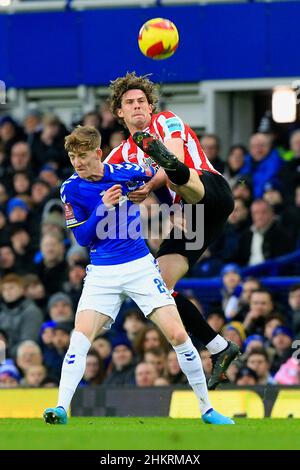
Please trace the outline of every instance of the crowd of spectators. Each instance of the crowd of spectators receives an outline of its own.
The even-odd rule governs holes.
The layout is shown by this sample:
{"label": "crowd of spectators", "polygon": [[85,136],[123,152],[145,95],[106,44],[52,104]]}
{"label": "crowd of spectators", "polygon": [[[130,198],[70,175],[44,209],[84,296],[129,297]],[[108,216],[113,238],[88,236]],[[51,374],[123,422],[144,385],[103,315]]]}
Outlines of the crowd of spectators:
{"label": "crowd of spectators", "polygon": [[[72,174],[72,168],[64,148],[64,137],[69,131],[57,116],[35,110],[28,113],[21,125],[9,116],[0,116],[0,272],[1,288],[0,311],[0,358],[5,344],[6,361],[0,365],[0,387],[53,387],[58,385],[63,358],[68,347],[88,259],[88,250],[77,245],[71,233],[65,229],[63,210],[59,195],[60,183]],[[241,267],[260,263],[298,249],[300,239],[300,130],[295,130],[290,138],[289,160],[274,146],[271,135],[260,133],[252,135],[249,142],[249,151],[244,145],[233,145],[226,158],[221,158],[221,149],[218,137],[214,135],[201,136],[201,144],[210,161],[226,178],[233,190],[235,206],[224,232],[200,259],[192,274],[200,277],[221,275],[223,280],[222,303],[213,302],[204,308],[195,291],[192,299],[214,329],[239,345],[244,355],[228,371],[229,381],[239,386],[261,384],[300,384],[300,368],[292,347],[293,341],[300,338],[300,285],[296,284],[289,289],[288,299],[278,298],[261,284],[258,278],[242,278]],[[139,310],[129,301],[124,305],[116,322],[110,331],[104,331],[96,338],[88,355],[86,368],[81,387],[95,384],[144,387],[186,383],[174,353],[155,326],[147,322]],[[85,114],[81,123],[97,127],[101,132],[104,157],[124,139],[125,135],[104,102],[99,110]],[[212,364],[208,351],[198,344],[206,376],[210,375]],[[146,225],[150,215],[156,217],[151,204],[157,201],[154,194],[145,201],[143,215]],[[163,232],[163,225],[157,237],[149,235],[148,244],[154,255],[158,248]],[[216,292],[216,301],[221,292]]]}

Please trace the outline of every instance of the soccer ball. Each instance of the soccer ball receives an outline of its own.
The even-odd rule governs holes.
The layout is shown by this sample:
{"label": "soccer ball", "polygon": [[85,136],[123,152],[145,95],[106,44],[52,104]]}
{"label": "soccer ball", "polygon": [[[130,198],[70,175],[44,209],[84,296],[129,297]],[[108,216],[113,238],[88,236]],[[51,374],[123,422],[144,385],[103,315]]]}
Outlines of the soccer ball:
{"label": "soccer ball", "polygon": [[138,41],[139,47],[142,53],[149,58],[157,60],[165,59],[171,57],[177,49],[179,41],[179,36],[177,28],[170,20],[161,18],[157,18],[147,21],[141,28],[139,34]]}

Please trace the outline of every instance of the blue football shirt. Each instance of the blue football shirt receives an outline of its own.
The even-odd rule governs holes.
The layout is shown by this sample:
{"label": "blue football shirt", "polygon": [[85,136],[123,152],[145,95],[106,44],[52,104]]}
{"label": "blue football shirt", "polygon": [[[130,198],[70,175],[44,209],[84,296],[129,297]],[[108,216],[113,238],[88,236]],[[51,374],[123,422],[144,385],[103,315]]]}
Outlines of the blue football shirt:
{"label": "blue football shirt", "polygon": [[[93,182],[82,179],[76,172],[61,185],[61,199],[64,204],[67,227],[72,229],[78,241],[76,230],[79,226],[82,233],[84,229],[84,224],[89,222],[93,216],[97,227],[93,237],[89,242],[91,265],[111,265],[124,263],[138,259],[147,255],[149,250],[142,235],[139,206],[128,200],[126,196],[129,192],[139,188],[153,177],[156,171],[149,167],[141,167],[135,164],[104,164],[104,177],[99,181]],[[123,200],[114,210],[108,210],[101,201],[106,190],[116,184],[121,184]]]}

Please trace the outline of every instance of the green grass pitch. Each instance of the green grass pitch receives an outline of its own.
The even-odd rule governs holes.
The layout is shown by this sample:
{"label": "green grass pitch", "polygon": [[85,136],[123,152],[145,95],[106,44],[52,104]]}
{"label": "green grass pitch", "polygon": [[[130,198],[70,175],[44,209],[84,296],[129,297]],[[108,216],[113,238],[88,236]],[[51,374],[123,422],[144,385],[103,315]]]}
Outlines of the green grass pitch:
{"label": "green grass pitch", "polygon": [[67,426],[46,425],[42,420],[34,419],[0,419],[0,449],[27,449],[65,449],[74,450],[79,449],[116,450],[185,450],[226,449],[300,449],[300,419],[236,419],[236,426],[218,426],[204,425],[200,420],[190,419],[150,418],[107,418],[91,417],[89,418],[71,418]]}

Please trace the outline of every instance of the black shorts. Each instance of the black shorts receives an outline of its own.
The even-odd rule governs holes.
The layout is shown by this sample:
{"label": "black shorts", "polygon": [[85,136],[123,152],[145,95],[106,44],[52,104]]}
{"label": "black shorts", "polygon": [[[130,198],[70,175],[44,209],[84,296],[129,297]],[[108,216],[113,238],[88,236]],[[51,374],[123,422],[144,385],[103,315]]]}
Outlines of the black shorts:
{"label": "black shorts", "polygon": [[[168,239],[163,240],[157,253],[156,258],[169,254],[180,254],[187,258],[189,263],[190,268],[195,264],[207,248],[222,232],[229,216],[233,210],[234,206],[234,202],[231,190],[227,182],[223,176],[203,170],[203,174],[199,176],[205,188],[205,196],[200,202],[192,206],[186,205],[185,215],[187,222],[187,226],[192,227],[192,232],[201,234],[194,238],[186,237],[185,233],[181,231],[181,236],[178,238],[178,230],[175,240],[173,228]],[[199,205],[203,205],[204,211],[203,217],[199,216]],[[193,248],[190,247],[193,243]]]}

